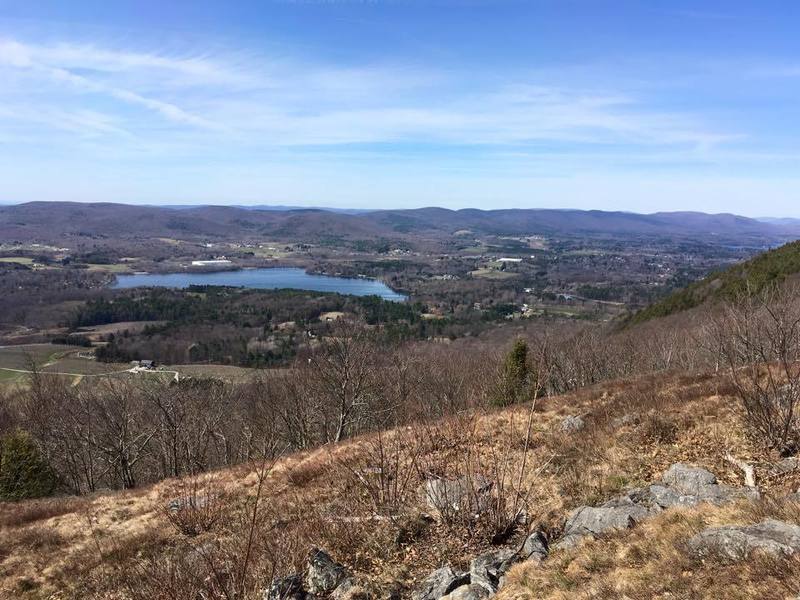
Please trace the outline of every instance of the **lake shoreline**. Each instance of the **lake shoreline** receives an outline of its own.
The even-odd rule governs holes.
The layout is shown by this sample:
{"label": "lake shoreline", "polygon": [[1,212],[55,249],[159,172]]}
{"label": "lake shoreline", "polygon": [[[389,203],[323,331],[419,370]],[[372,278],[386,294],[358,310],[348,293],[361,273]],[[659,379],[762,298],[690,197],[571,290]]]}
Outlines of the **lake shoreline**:
{"label": "lake shoreline", "polygon": [[238,287],[254,289],[295,289],[325,293],[339,293],[344,295],[367,296],[374,295],[389,301],[404,302],[409,300],[409,296],[392,288],[384,282],[377,279],[366,277],[342,277],[310,272],[306,269],[295,267],[237,267],[239,268],[208,271],[186,271],[167,273],[159,273],[117,274],[111,289],[128,289],[138,287],[153,287],[186,288],[193,285],[206,286]]}

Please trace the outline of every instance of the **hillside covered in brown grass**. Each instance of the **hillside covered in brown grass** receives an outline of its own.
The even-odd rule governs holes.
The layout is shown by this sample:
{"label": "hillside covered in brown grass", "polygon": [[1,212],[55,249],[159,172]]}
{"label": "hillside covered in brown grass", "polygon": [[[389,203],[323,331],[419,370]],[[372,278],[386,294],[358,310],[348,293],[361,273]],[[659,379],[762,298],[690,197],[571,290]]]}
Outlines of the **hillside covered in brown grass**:
{"label": "hillside covered in brown grass", "polygon": [[[789,598],[800,592],[791,572],[798,566],[795,557],[766,555],[735,561],[700,559],[686,546],[691,537],[709,526],[752,524],[773,516],[789,523],[800,522],[800,506],[786,497],[800,485],[800,470],[753,442],[726,377],[703,375],[655,375],[594,385],[579,391],[495,410],[467,412],[422,425],[365,435],[310,451],[282,455],[274,461],[250,463],[193,478],[173,479],[139,489],[0,505],[0,595],[11,598],[261,598],[274,580],[296,573],[303,577],[309,550],[320,547],[343,566],[353,583],[345,597],[412,597],[430,572],[445,566],[462,573],[476,556],[519,546],[531,532],[538,532],[551,550],[545,559],[519,562],[505,576],[497,598]],[[597,506],[629,490],[651,484],[676,462],[704,468],[733,489],[744,489],[743,472],[729,461],[730,456],[754,466],[761,499],[744,496],[722,505],[707,503],[671,507],[629,527],[583,538],[572,547],[557,547],[567,519],[578,506]],[[428,480],[482,482],[466,505],[439,506],[423,491]]]}

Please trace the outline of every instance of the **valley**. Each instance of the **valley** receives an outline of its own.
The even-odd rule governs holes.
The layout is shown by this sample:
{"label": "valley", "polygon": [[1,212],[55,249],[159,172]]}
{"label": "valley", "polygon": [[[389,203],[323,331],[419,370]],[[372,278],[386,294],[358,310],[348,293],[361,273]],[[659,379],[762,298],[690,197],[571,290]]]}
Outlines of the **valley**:
{"label": "valley", "polygon": [[[269,218],[292,222],[298,233],[281,239],[234,231],[165,237],[160,229],[117,235],[108,223],[77,245],[67,213],[59,235],[3,241],[0,269],[0,545],[0,597],[45,598],[258,598],[276,600],[323,598],[499,599],[589,597],[782,597],[790,589],[797,510],[799,429],[793,424],[800,359],[796,291],[798,246],[786,229],[715,217],[720,237],[670,230],[663,216],[653,220],[661,234],[628,233],[617,215],[591,214],[591,231],[523,231],[494,215],[469,215],[468,221],[419,225],[419,215],[368,217],[403,225],[397,241],[376,247],[368,237],[322,241],[315,212]],[[729,560],[708,560],[706,551],[730,534],[770,548],[784,539],[787,555],[736,550]]]}

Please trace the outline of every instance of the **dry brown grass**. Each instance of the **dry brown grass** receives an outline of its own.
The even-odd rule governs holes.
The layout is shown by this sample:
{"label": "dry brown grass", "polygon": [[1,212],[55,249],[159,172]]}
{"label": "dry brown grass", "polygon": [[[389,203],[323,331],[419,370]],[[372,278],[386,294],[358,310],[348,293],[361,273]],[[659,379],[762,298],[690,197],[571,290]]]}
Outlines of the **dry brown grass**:
{"label": "dry brown grass", "polygon": [[[744,563],[728,564],[713,560],[699,561],[686,552],[685,542],[693,535],[708,526],[754,523],[760,520],[760,511],[744,503],[723,508],[706,505],[691,509],[675,509],[667,511],[631,530],[584,542],[575,549],[554,552],[542,565],[522,564],[510,571],[506,585],[497,596],[498,600],[621,598],[643,599],[659,598],[792,599],[800,592],[800,583],[793,574],[800,565],[800,559],[772,559],[762,556],[754,556]],[[774,516],[787,514],[774,506],[766,511]]]}
{"label": "dry brown grass", "polygon": [[[568,511],[581,504],[602,501],[624,489],[655,480],[672,463],[682,461],[710,468],[723,482],[741,486],[741,474],[724,459],[727,452],[753,463],[768,492],[789,491],[797,475],[767,476],[767,464],[774,460],[749,439],[724,381],[705,376],[663,375],[603,384],[539,402],[528,430],[530,404],[485,413],[455,415],[432,424],[406,427],[288,456],[277,462],[264,483],[265,510],[258,518],[253,581],[266,585],[273,574],[298,570],[310,546],[324,547],[361,577],[381,588],[407,587],[444,563],[464,568],[472,557],[490,548],[502,520],[522,507],[528,521],[509,533],[508,541],[519,540],[535,526],[556,532]],[[197,578],[214,570],[234,570],[242,552],[240,542],[249,529],[245,518],[259,483],[253,465],[243,465],[206,476],[225,492],[229,514],[209,531],[200,530],[189,536],[170,526],[164,510],[169,500],[181,495],[182,481],[169,480],[137,491],[110,493],[82,500],[53,500],[53,505],[0,505],[0,597],[42,597],[61,591],[61,598],[135,598],[123,574],[138,576],[143,591],[203,584]],[[790,511],[765,505],[748,509],[670,512],[626,534],[592,542],[571,553],[553,556],[540,570],[525,566],[516,569],[504,594],[513,598],[610,597],[648,598],[669,592],[659,573],[671,574],[678,599],[713,584],[710,566],[688,564],[679,543],[706,523],[759,519],[755,511]],[[481,474],[495,481],[492,509],[480,520],[464,515],[434,523],[419,516],[426,510],[415,491],[427,476],[453,477]],[[778,586],[725,571],[719,580],[741,597],[736,582],[753,592]],[[579,433],[565,434],[558,427],[565,415],[583,415],[587,425]],[[764,570],[777,579],[782,566]],[[53,537],[36,540],[45,528]],[[671,559],[681,568],[666,567]]]}

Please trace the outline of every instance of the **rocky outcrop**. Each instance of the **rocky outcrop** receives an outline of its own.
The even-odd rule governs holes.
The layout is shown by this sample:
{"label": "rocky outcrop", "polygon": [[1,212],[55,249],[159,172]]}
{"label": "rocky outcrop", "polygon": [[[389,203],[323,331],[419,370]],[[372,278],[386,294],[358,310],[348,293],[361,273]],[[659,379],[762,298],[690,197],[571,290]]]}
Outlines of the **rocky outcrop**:
{"label": "rocky outcrop", "polygon": [[500,586],[501,580],[505,573],[518,559],[517,553],[514,549],[504,548],[477,557],[471,562],[470,569],[470,584],[481,586],[490,593],[495,593]]}
{"label": "rocky outcrop", "polygon": [[304,600],[307,595],[303,587],[303,581],[301,575],[291,575],[286,577],[275,579],[263,594],[263,600]]}
{"label": "rocky outcrop", "polygon": [[[448,566],[434,571],[411,596],[413,600],[482,600],[495,594],[502,585],[506,574],[513,565],[526,560],[544,560],[548,551],[546,541],[542,533],[537,531],[528,536],[520,548],[503,548],[483,554],[473,559],[468,573],[456,573]],[[442,590],[446,590],[442,595]]]}
{"label": "rocky outcrop", "polygon": [[542,532],[536,531],[528,536],[522,546],[518,553],[519,561],[535,560],[540,561],[545,559],[548,553],[548,546],[547,541]]}
{"label": "rocky outcrop", "polygon": [[774,556],[790,556],[800,551],[800,526],[770,519],[755,525],[743,526],[728,526],[708,528],[691,538],[687,544],[691,553],[698,558],[711,557],[733,562],[747,559],[754,553],[758,552]]}
{"label": "rocky outcrop", "polygon": [[437,600],[445,596],[457,588],[469,583],[468,575],[463,573],[459,574],[454,571],[449,565],[432,572],[422,583],[417,590],[413,592],[411,596],[412,600]]}
{"label": "rocky outcrop", "polygon": [[605,503],[598,507],[582,506],[572,512],[565,525],[563,536],[555,547],[564,548],[573,546],[585,536],[592,536],[611,531],[629,529],[652,514],[651,508],[642,504],[637,504],[630,496],[623,496]]}
{"label": "rocky outcrop", "polygon": [[477,584],[468,584],[458,588],[446,596],[443,596],[441,600],[483,600],[489,597],[492,594],[482,586]]}
{"label": "rocky outcrop", "polygon": [[204,509],[216,499],[210,495],[204,494],[199,494],[197,495],[192,495],[175,498],[169,501],[167,505],[167,508],[170,513],[175,514],[180,512]]}
{"label": "rocky outcrop", "polygon": [[341,584],[349,578],[349,574],[345,568],[340,564],[334,561],[329,554],[322,550],[318,549],[313,549],[309,554],[305,579],[305,588],[307,592],[316,595],[329,595]]}
{"label": "rocky outcrop", "polygon": [[740,498],[757,499],[757,491],[749,488],[735,488],[718,483],[715,475],[708,470],[676,462],[664,472],[660,481],[647,487],[634,489],[599,506],[582,506],[574,510],[566,521],[562,538],[553,546],[557,548],[568,548],[574,546],[585,536],[596,536],[603,533],[628,529],[645,519],[665,509],[675,506],[692,506],[705,502],[721,504]]}
{"label": "rocky outcrop", "polygon": [[357,589],[353,578],[344,566],[333,560],[331,556],[323,550],[314,548],[309,553],[306,566],[305,575],[296,574],[273,580],[262,596],[263,600],[305,600],[310,597],[328,597],[337,600],[343,600],[354,596],[353,592]]}
{"label": "rocky outcrop", "polygon": [[[566,520],[561,537],[553,548],[567,548],[575,545],[583,538],[631,528],[646,519],[672,506],[692,506],[702,502],[718,504],[743,497],[752,498],[756,494],[755,490],[731,487],[719,483],[713,473],[698,467],[677,463],[664,472],[660,481],[646,487],[633,489],[598,506],[582,506],[574,510]],[[484,600],[492,596],[502,587],[507,573],[517,562],[545,560],[550,550],[547,539],[538,531],[530,534],[518,548],[500,548],[474,557],[467,572],[456,571],[450,566],[444,566],[430,573],[410,595],[412,600]],[[800,550],[800,527],[776,521],[766,521],[762,524],[745,527],[723,527],[708,529],[696,535],[688,544],[694,555],[701,557],[716,553],[733,560],[740,560],[757,549],[773,554],[790,554]],[[322,550],[315,549],[309,555],[305,576],[296,575],[274,581],[263,596],[264,600],[306,600],[311,596],[344,600],[359,597],[358,588],[349,572]],[[492,485],[485,477],[477,476],[429,480],[418,491],[431,510],[441,515],[446,512],[470,510],[477,513],[490,496]]]}

